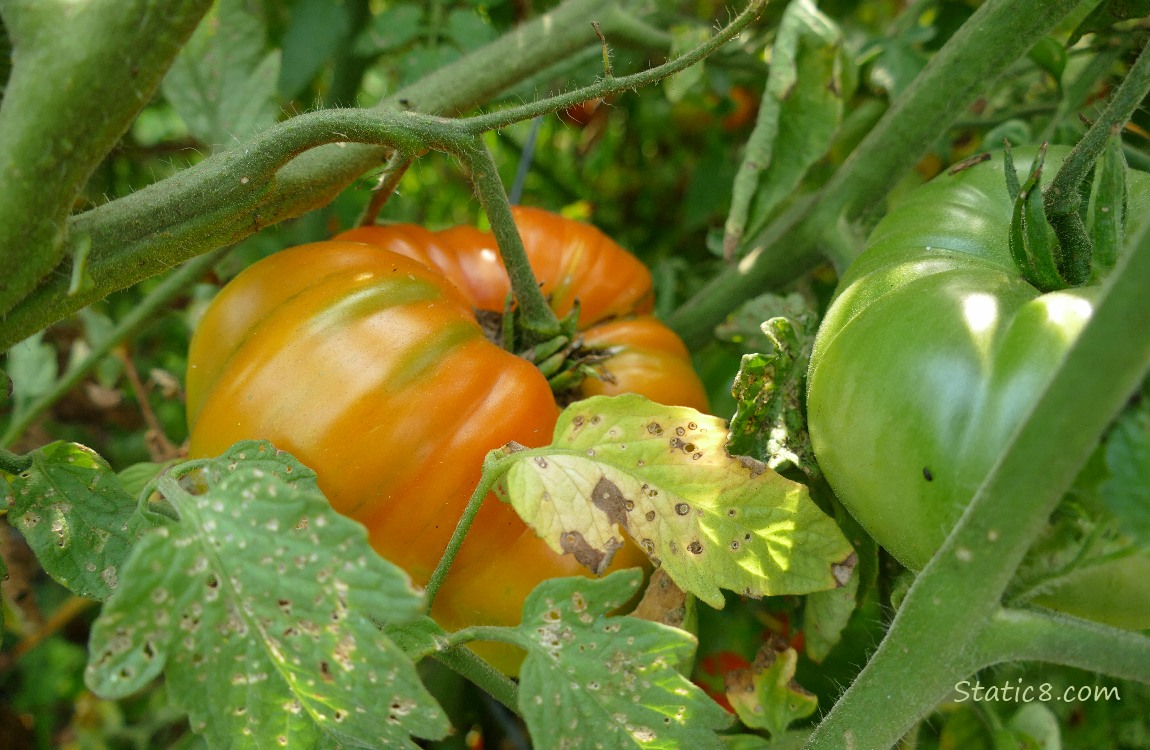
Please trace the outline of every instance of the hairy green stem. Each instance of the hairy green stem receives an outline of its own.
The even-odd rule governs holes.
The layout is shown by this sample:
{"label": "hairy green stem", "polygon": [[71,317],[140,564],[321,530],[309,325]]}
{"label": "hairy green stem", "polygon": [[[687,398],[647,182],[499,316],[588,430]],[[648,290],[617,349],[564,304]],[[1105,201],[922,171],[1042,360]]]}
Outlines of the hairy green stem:
{"label": "hairy green stem", "polygon": [[[461,646],[457,646],[435,653],[434,658],[484,691],[515,714],[520,715],[518,703],[518,685],[497,670],[469,649]],[[458,631],[463,634],[468,631]]]}
{"label": "hairy green stem", "polygon": [[6,472],[12,474],[18,474],[26,470],[31,466],[33,461],[32,454],[18,455],[4,448],[0,448],[0,471]]}
{"label": "hairy green stem", "polygon": [[11,445],[36,418],[75,386],[109,354],[113,348],[155,317],[158,310],[195,280],[203,276],[228,250],[224,249],[200,256],[189,261],[169,275],[118,323],[105,338],[98,342],[79,363],[69,369],[49,390],[19,412],[8,426],[0,440],[0,446]]}
{"label": "hairy green stem", "polygon": [[536,279],[514,221],[506,192],[494,160],[481,137],[477,135],[464,141],[455,153],[462,161],[490,223],[493,234],[497,242],[502,261],[508,273],[520,323],[527,336],[525,341],[516,343],[528,346],[553,338],[561,333],[559,320],[545,298]]}
{"label": "hairy green stem", "polygon": [[499,459],[490,455],[485,459],[483,473],[479,482],[462,514],[439,562],[429,579],[426,589],[426,597],[425,612],[430,613],[436,596],[448,574],[451,566],[483,502],[503,473]]}
{"label": "hairy green stem", "polygon": [[61,262],[68,249],[67,221],[73,205],[89,176],[152,96],[171,63],[210,5],[212,0],[179,0],[163,3],[146,0],[2,0],[0,10],[12,47],[12,68],[0,107],[0,270],[0,316],[9,311]]}
{"label": "hairy green stem", "polygon": [[1146,45],[1141,52],[1099,119],[1095,121],[1068,156],[1052,181],[1043,193],[1043,203],[1047,219],[1054,229],[1061,248],[1059,270],[1069,285],[1080,285],[1089,280],[1094,247],[1084,223],[1081,208],[1087,198],[1085,194],[1094,173],[1094,167],[1105,148],[1110,135],[1129,121],[1136,108],[1150,90],[1150,45]]}
{"label": "hairy green stem", "polygon": [[382,208],[394,193],[414,159],[409,155],[399,152],[395,152],[386,165],[380,182],[374,190],[371,198],[360,217],[357,226],[367,226],[374,225]]}
{"label": "hairy green stem", "polygon": [[859,249],[825,237],[840,233],[881,202],[897,182],[991,84],[1079,4],[1080,0],[987,0],[937,54],[865,138],[817,196],[800,211],[786,212],[758,236],[747,238],[738,254],[744,261],[718,275],[667,320],[690,347],[699,347],[711,338],[714,326],[744,300],[785,284],[819,264],[828,250],[839,267],[850,263]]}
{"label": "hairy green stem", "polygon": [[[1002,596],[1027,550],[1043,530],[1050,515],[1097,444],[1104,430],[1150,371],[1150,296],[1144,293],[1150,281],[1150,231],[1143,231],[1103,288],[1090,321],[1066,355],[1061,366],[944,543],[912,585],[887,634],[871,660],[812,735],[809,749],[890,747],[962,679],[978,668],[977,654],[1010,653],[1009,642],[996,652],[993,626]],[[1106,664],[1104,655],[1097,654],[1098,664]],[[1062,438],[1051,442],[1052,433]]]}
{"label": "hairy green stem", "polygon": [[429,148],[456,151],[462,134],[476,135],[594,98],[654,83],[695,63],[722,45],[753,20],[766,0],[753,0],[746,11],[704,45],[662,66],[632,75],[608,79],[558,96],[489,114],[458,120],[383,108],[327,110],[300,115],[263,131],[247,143],[217,155],[166,180],[74,218],[71,233],[92,238],[89,269],[94,285],[84,293],[68,296],[66,280],[52,279],[41,285],[10,314],[0,335],[0,350],[94,301],[205,251],[236,242],[266,226],[298,214],[334,198],[318,184],[343,169],[336,158],[324,169],[312,163],[317,154],[332,155],[325,143],[346,150],[359,150],[362,143],[385,147],[373,152],[372,162],[345,161],[356,173],[342,173],[340,188],[379,162],[393,149],[417,153]]}
{"label": "hairy green stem", "polygon": [[972,643],[972,657],[978,668],[1004,662],[1037,661],[1074,667],[1123,679],[1135,680],[1150,684],[1150,636],[1044,611],[1005,609],[996,612]]}
{"label": "hairy green stem", "polygon": [[1145,48],[1109,103],[1103,114],[1094,122],[1065,159],[1062,166],[1043,193],[1047,213],[1063,213],[1078,210],[1079,186],[1088,179],[1105,147],[1107,139],[1115,128],[1120,128],[1128,121],[1134,110],[1150,88],[1150,55]]}

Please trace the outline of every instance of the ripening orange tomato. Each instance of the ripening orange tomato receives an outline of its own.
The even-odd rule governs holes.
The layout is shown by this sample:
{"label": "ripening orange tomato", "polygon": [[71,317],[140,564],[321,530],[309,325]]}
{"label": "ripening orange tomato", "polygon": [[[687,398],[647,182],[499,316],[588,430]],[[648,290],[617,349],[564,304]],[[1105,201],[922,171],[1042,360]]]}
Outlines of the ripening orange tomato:
{"label": "ripening orange tomato", "polygon": [[[432,573],[479,478],[484,455],[512,440],[531,447],[549,444],[559,409],[546,377],[531,363],[487,339],[474,311],[502,312],[510,287],[491,234],[465,226],[438,232],[403,224],[355,229],[328,241],[286,249],[251,266],[222,290],[204,316],[190,347],[187,387],[192,456],[216,455],[242,439],[267,439],[318,472],[319,483],[335,509],[366,525],[372,546],[424,585]],[[600,365],[605,379],[586,379],[574,397],[631,392],[668,404],[707,409],[705,393],[680,339],[652,316],[651,276],[642,263],[592,226],[536,209],[516,208],[515,217],[535,275],[560,317],[579,302],[579,326],[588,345],[619,348]],[[543,579],[587,573],[571,556],[556,555],[521,520],[508,504],[487,498],[435,602],[434,618],[448,630],[474,624],[515,625],[526,595]],[[513,673],[520,657],[506,646],[483,651],[501,669]],[[611,570],[647,563],[639,549],[630,544],[618,552]]]}

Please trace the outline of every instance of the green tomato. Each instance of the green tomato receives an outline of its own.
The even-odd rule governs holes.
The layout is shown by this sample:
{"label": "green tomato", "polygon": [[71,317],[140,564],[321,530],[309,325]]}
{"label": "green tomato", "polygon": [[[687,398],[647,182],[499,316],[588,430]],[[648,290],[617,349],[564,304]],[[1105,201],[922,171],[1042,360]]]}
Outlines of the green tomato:
{"label": "green tomato", "polygon": [[[809,430],[819,464],[842,502],[872,536],[906,567],[918,571],[938,548],[1091,315],[1097,286],[1043,294],[1020,277],[1008,245],[1011,205],[1005,186],[1001,154],[992,159],[954,174],[944,174],[910,194],[874,228],[865,252],[845,273],[815,341],[808,381]],[[1150,628],[1150,558],[1137,555],[1081,571],[1035,602],[1068,613],[1132,629]],[[1128,215],[1132,225],[1150,213],[1150,175],[1130,173]],[[1051,147],[1044,173],[1053,176],[1069,150]],[[1016,154],[1017,170],[1024,179],[1034,152]]]}

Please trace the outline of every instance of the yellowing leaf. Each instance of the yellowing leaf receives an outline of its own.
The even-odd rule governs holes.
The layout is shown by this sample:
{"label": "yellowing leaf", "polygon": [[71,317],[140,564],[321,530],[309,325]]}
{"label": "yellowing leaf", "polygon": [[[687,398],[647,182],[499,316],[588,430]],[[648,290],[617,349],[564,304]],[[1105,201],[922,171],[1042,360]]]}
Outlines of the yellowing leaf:
{"label": "yellowing leaf", "polygon": [[752,459],[729,456],[725,446],[727,428],[723,421],[688,408],[663,406],[636,395],[596,397],[572,404],[560,417],[551,447],[514,452],[512,463],[497,490],[556,552],[570,552],[590,570],[601,574],[629,535],[680,588],[721,609],[723,587],[750,596],[802,594],[840,586],[842,564],[853,554],[851,546],[834,523],[810,500],[806,487],[785,478]]}

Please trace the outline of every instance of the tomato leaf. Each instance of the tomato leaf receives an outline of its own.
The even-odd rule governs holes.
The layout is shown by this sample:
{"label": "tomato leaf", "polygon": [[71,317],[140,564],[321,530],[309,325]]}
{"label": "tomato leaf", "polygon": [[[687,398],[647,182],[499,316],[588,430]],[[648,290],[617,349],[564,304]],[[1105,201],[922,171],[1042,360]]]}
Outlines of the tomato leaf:
{"label": "tomato leaf", "polygon": [[[864,608],[867,597],[874,595],[877,584],[878,547],[840,503],[834,502],[835,521],[856,549],[857,563],[850,571],[842,587],[810,594],[805,597],[802,626],[805,653],[810,660],[820,664],[829,656],[831,650],[842,640],[855,612]],[[812,486],[812,492],[826,485],[817,484]]]}
{"label": "tomato leaf", "polygon": [[1125,235],[1128,171],[1122,148],[1120,133],[1113,133],[1108,137],[1105,149],[1096,167],[1098,173],[1094,199],[1094,209],[1092,225],[1095,264],[1104,272],[1116,264]]}
{"label": "tomato leaf", "polygon": [[422,8],[406,5],[391,6],[381,13],[375,15],[370,25],[356,38],[352,51],[356,56],[369,57],[388,51],[397,49],[417,39],[420,35],[423,12]]}
{"label": "tomato leaf", "polygon": [[625,604],[639,588],[643,576],[637,569],[616,572],[599,580],[576,577],[550,580],[539,585],[525,601],[522,625],[508,634],[528,652],[520,672],[520,708],[537,748],[577,750],[600,748],[722,748],[715,731],[730,726],[732,717],[677,670],[692,657],[697,642],[694,637],[680,630],[632,617],[608,617],[608,613]]}
{"label": "tomato leaf", "polygon": [[486,22],[480,14],[473,10],[457,9],[451,11],[447,16],[445,28],[446,34],[459,50],[463,52],[469,52],[493,41],[498,35],[490,23]]}
{"label": "tomato leaf", "polygon": [[1059,750],[1062,746],[1059,719],[1044,702],[1028,702],[1023,704],[1009,720],[1007,727],[1018,739],[1024,741],[1023,747],[1035,747],[1044,750]]}
{"label": "tomato leaf", "polygon": [[161,85],[162,92],[184,121],[192,135],[209,145],[227,146],[277,122],[279,111],[275,98],[280,66],[280,51],[264,52],[265,32],[262,22],[246,10],[244,0],[222,0],[204,19],[175,61]]}
{"label": "tomato leaf", "polygon": [[812,502],[805,487],[784,478],[754,459],[730,456],[725,447],[726,427],[722,420],[688,408],[662,406],[635,394],[613,397],[595,397],[571,404],[559,417],[551,447],[518,451],[497,491],[556,552],[570,552],[590,570],[601,574],[623,543],[623,530],[637,541],[656,565],[661,565],[678,586],[716,608],[723,607],[722,587],[750,596],[808,593],[840,585],[834,568],[852,555],[852,548],[833,521]]}
{"label": "tomato leaf", "polygon": [[282,65],[278,74],[278,92],[287,100],[300,95],[326,62],[348,45],[352,22],[350,8],[343,0],[295,0],[289,11],[289,21],[282,38]]}
{"label": "tomato leaf", "polygon": [[769,346],[764,352],[744,356],[731,392],[737,402],[737,410],[730,424],[728,449],[731,453],[749,456],[776,470],[793,465],[813,480],[820,474],[807,431],[803,402],[807,370],[817,327],[817,315],[802,305],[794,318],[772,317],[761,324],[761,331]]}
{"label": "tomato leaf", "polygon": [[1142,545],[1150,545],[1150,410],[1143,401],[1137,408],[1127,410],[1117,422],[1106,443],[1105,457],[1110,476],[1098,489],[1105,503],[1118,519],[1118,526]]}
{"label": "tomato leaf", "polygon": [[807,596],[804,617],[805,651],[812,661],[821,663],[840,639],[842,633],[856,607],[856,599],[859,583],[859,578],[857,569],[852,572],[845,585],[839,588],[812,593]]}
{"label": "tomato leaf", "polygon": [[809,168],[826,153],[842,119],[845,97],[851,93],[853,72],[843,54],[843,36],[837,25],[810,0],[792,0],[784,11],[772,50],[770,71],[758,117],[733,186],[732,202],[725,229],[724,253],[731,258],[744,236],[755,236],[787,198],[792,196]]}
{"label": "tomato leaf", "polygon": [[133,497],[139,497],[143,490],[164,471],[178,462],[170,460],[161,463],[149,462],[140,462],[129,466],[117,473],[120,482],[127,493]]}
{"label": "tomato leaf", "polygon": [[817,709],[818,699],[793,681],[798,659],[798,653],[783,641],[771,640],[761,648],[751,668],[736,671],[727,676],[727,697],[742,722],[749,727],[768,731],[773,737],[781,735],[793,721],[809,716]]}
{"label": "tomato leaf", "polygon": [[[413,619],[422,612],[423,599],[400,569],[378,557],[367,544],[365,528],[334,512],[313,485],[314,474],[264,443],[245,443],[218,460],[187,463],[156,481],[156,490],[178,515],[150,532],[137,545],[121,576],[121,584],[93,626],[86,682],[93,691],[110,698],[135,693],[163,670],[171,702],[189,713],[192,728],[214,747],[253,748],[289,738],[292,744],[415,747],[408,735],[441,738],[449,729],[445,715],[420,683],[412,663],[369,617],[373,613],[396,623]],[[294,486],[281,477],[299,477]]]}
{"label": "tomato leaf", "polygon": [[43,332],[39,332],[8,349],[6,366],[10,384],[5,384],[10,396],[11,406],[10,423],[18,422],[26,410],[38,399],[51,391],[58,375],[58,366],[56,353],[53,347],[43,342]]}
{"label": "tomato leaf", "polygon": [[115,590],[133,545],[146,528],[146,520],[137,510],[137,502],[125,489],[105,461],[89,448],[74,443],[54,442],[33,453],[32,467],[11,479],[8,501],[10,522],[21,531],[44,568],[55,580],[78,595],[105,600]]}
{"label": "tomato leaf", "polygon": [[1067,64],[1068,56],[1065,46],[1058,39],[1048,36],[1039,40],[1028,52],[1027,57],[1043,70],[1050,74],[1054,81],[1060,82]]}
{"label": "tomato leaf", "polygon": [[784,736],[773,738],[769,741],[760,736],[750,734],[724,735],[725,750],[801,750],[810,734],[810,730],[797,731],[787,732]]}

